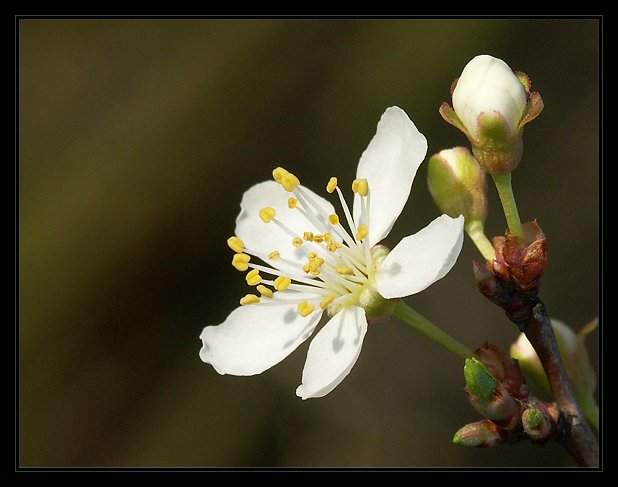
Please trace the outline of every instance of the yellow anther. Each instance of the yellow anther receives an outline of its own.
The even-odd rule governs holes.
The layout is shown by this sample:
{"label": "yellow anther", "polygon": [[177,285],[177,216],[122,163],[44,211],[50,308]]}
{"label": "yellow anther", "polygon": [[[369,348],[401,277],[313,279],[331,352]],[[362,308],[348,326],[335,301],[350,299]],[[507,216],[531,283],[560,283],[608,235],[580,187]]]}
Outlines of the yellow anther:
{"label": "yellow anther", "polygon": [[319,268],[320,267],[324,264],[325,260],[319,257],[316,257],[316,258],[312,260],[312,263]]}
{"label": "yellow anther", "polygon": [[259,274],[259,270],[255,269],[254,269],[247,273],[246,277],[246,282],[251,286],[256,286],[261,283],[262,279],[260,275]]}
{"label": "yellow anther", "polygon": [[303,235],[303,239],[306,241],[313,241],[314,239],[314,234],[311,232],[304,232]]}
{"label": "yellow anther", "polygon": [[234,252],[238,253],[242,253],[244,249],[244,242],[239,238],[235,236],[230,237],[226,240],[228,245]]}
{"label": "yellow anther", "polygon": [[337,273],[343,275],[351,275],[353,274],[353,270],[347,266],[343,264],[340,264],[336,269]]}
{"label": "yellow anther", "polygon": [[283,176],[288,173],[288,171],[281,167],[277,167],[272,171],[272,175],[275,181],[279,183],[281,183]]}
{"label": "yellow anther", "polygon": [[329,194],[334,192],[334,191],[337,186],[337,178],[335,177],[331,177],[326,187],[326,189]]}
{"label": "yellow anther", "polygon": [[352,184],[352,189],[354,193],[358,193],[361,196],[367,196],[369,188],[368,183],[366,179],[355,179]]}
{"label": "yellow anther", "polygon": [[335,252],[337,250],[342,247],[342,245],[336,242],[331,242],[326,246],[327,250],[331,252]]}
{"label": "yellow anther", "polygon": [[298,178],[293,174],[288,172],[282,176],[280,183],[284,188],[285,190],[289,192],[293,191],[294,187],[300,184],[300,182]]}
{"label": "yellow anther", "polygon": [[311,260],[315,259],[318,256],[316,252],[311,252],[308,254],[308,258]]}
{"label": "yellow anther", "polygon": [[326,309],[332,302],[335,298],[336,297],[332,295],[328,295],[320,302],[320,306],[322,309]]}
{"label": "yellow anther", "polygon": [[291,210],[292,209],[296,208],[298,201],[296,198],[289,198],[288,201],[288,206]]}
{"label": "yellow anther", "polygon": [[260,301],[259,297],[253,294],[248,294],[239,300],[241,305],[255,304],[260,302]]}
{"label": "yellow anther", "polygon": [[259,284],[256,289],[260,293],[262,297],[272,298],[273,294],[272,290],[263,285]]}
{"label": "yellow anther", "polygon": [[274,208],[270,207],[265,207],[260,210],[259,213],[260,218],[266,223],[268,223],[276,216],[276,212]]}
{"label": "yellow anther", "polygon": [[298,312],[301,316],[305,317],[312,313],[314,311],[315,307],[314,305],[307,302],[308,301],[304,301],[298,304]]}
{"label": "yellow anther", "polygon": [[314,236],[314,240],[312,240],[316,243],[322,243],[324,240],[324,236],[320,234],[315,234]]}
{"label": "yellow anther", "polygon": [[306,273],[310,273],[311,269],[311,267],[309,263],[307,263],[303,265],[303,272]]}
{"label": "yellow anther", "polygon": [[297,248],[302,246],[303,244],[302,238],[296,237],[292,239],[292,245]]}
{"label": "yellow anther", "polygon": [[368,234],[368,228],[366,224],[360,224],[358,228],[356,235],[357,240],[362,240],[366,238]]}
{"label": "yellow anther", "polygon": [[328,218],[331,225],[335,225],[339,224],[339,219],[338,215],[334,214],[330,214]]}
{"label": "yellow anther", "polygon": [[249,255],[242,253],[238,253],[233,256],[232,263],[233,267],[234,267],[238,270],[243,272],[247,270],[248,268],[248,261],[249,263],[251,257]]}
{"label": "yellow anther", "polygon": [[320,273],[319,269],[314,267],[312,267],[309,273],[313,276],[318,276]]}
{"label": "yellow anther", "polygon": [[283,276],[280,276],[276,278],[274,282],[274,286],[277,291],[284,291],[288,288],[291,283],[291,279]]}
{"label": "yellow anther", "polygon": [[280,253],[277,251],[273,251],[268,255],[268,259],[273,260],[278,260],[280,257]]}
{"label": "yellow anther", "polygon": [[324,235],[324,241],[327,241],[325,242],[330,243],[332,240],[332,234],[330,232],[326,232]]}

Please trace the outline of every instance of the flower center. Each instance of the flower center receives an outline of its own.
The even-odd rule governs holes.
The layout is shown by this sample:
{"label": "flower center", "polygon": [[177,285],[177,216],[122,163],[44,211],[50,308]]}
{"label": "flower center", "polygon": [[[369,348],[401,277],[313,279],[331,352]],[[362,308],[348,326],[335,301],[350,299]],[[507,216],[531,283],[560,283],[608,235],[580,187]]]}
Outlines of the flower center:
{"label": "flower center", "polygon": [[[240,300],[240,305],[269,305],[296,304],[300,316],[308,316],[319,307],[333,316],[347,306],[363,304],[368,295],[377,295],[373,288],[373,283],[377,262],[368,243],[370,190],[366,179],[354,179],[351,190],[360,197],[360,219],[355,222],[335,178],[330,178],[326,187],[327,193],[337,192],[349,231],[343,225],[337,213],[328,214],[301,185],[297,176],[278,166],[273,172],[273,178],[289,193],[288,210],[298,212],[307,223],[307,230],[299,234],[291,230],[284,222],[277,218],[277,211],[272,206],[259,209],[259,217],[266,224],[275,224],[289,236],[288,242],[277,242],[278,245],[290,245],[304,253],[305,259],[299,262],[284,258],[275,245],[265,260],[282,263],[299,269],[295,276],[287,276],[277,268],[251,263],[251,256],[258,257],[258,253],[246,247],[243,241],[235,236],[228,238],[228,245],[235,253],[231,265],[243,272],[249,270],[246,275],[247,284],[254,286],[259,294],[248,294]],[[277,277],[273,280],[262,279],[261,273]]]}

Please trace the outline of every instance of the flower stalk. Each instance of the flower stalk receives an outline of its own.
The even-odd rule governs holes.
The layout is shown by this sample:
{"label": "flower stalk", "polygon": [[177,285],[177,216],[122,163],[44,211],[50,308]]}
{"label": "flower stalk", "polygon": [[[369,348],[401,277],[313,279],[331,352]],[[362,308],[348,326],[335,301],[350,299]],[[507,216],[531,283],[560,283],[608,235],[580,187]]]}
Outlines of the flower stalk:
{"label": "flower stalk", "polygon": [[419,313],[410,307],[402,301],[399,301],[395,307],[392,315],[415,330],[444,348],[456,356],[463,360],[471,358],[473,354],[471,350],[461,343],[446,333]]}
{"label": "flower stalk", "polygon": [[512,188],[511,179],[511,173],[510,173],[492,175],[496,186],[505,216],[509,230],[514,236],[523,237],[523,231],[521,221]]}
{"label": "flower stalk", "polygon": [[494,259],[496,255],[495,249],[485,233],[483,222],[476,220],[465,222],[464,228],[467,234],[486,261],[490,261]]}

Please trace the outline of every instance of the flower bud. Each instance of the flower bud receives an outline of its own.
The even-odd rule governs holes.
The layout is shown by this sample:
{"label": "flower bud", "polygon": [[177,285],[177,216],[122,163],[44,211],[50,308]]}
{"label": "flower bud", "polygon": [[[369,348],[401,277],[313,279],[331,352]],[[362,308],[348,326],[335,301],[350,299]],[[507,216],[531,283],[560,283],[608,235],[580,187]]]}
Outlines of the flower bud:
{"label": "flower bud", "polygon": [[539,93],[530,92],[531,82],[524,73],[514,73],[503,60],[486,55],[481,55],[472,59],[465,67],[460,77],[454,84],[452,95],[454,109],[444,102],[439,111],[445,120],[458,128],[467,135],[472,145],[474,155],[483,169],[493,175],[509,173],[513,171],[520,161],[523,150],[522,134],[524,125],[538,116],[543,108],[543,103]]}
{"label": "flower bud", "polygon": [[470,447],[486,448],[491,447],[507,442],[509,434],[505,431],[500,429],[492,421],[486,420],[468,424],[456,432],[453,438],[453,443],[458,445]]}
{"label": "flower bud", "polygon": [[428,170],[428,186],[434,201],[441,211],[454,218],[463,214],[466,222],[473,220],[484,222],[487,214],[487,189],[484,171],[480,167],[468,149],[463,147],[457,147],[441,151],[430,158]]}

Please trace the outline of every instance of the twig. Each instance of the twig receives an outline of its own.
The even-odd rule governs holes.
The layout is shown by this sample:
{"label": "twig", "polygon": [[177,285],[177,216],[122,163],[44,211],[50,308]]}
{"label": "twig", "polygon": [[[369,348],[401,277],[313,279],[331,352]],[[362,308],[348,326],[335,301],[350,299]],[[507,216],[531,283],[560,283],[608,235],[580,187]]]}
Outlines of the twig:
{"label": "twig", "polygon": [[565,427],[560,427],[555,439],[564,445],[575,459],[583,466],[592,467],[599,467],[599,455],[598,442],[593,432],[580,408],[572,391],[560,355],[550,319],[543,304],[536,294],[537,288],[527,292],[511,280],[503,280],[496,276],[495,271],[474,261],[473,270],[481,293],[504,310],[508,318],[524,333],[537,353],[545,372]]}
{"label": "twig", "polygon": [[529,322],[516,323],[524,333],[536,351],[545,370],[553,395],[568,426],[563,434],[555,439],[562,443],[576,460],[583,466],[594,467],[599,467],[599,456],[598,443],[592,430],[579,407],[572,391],[564,368],[561,360],[552,326],[544,304],[540,301],[533,307]]}

